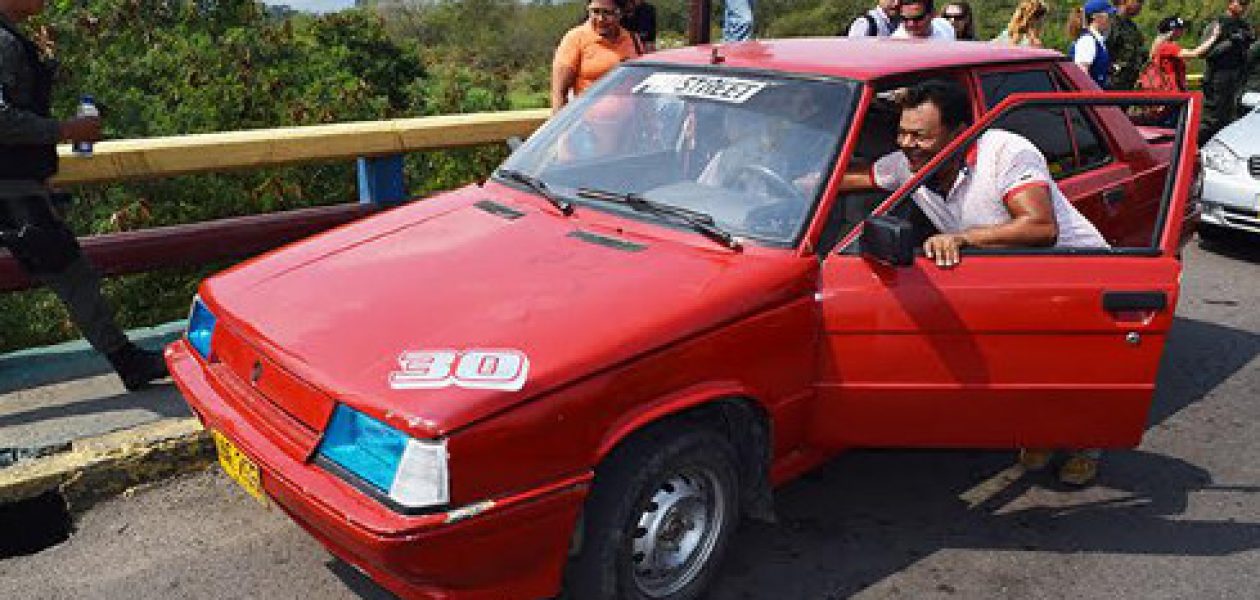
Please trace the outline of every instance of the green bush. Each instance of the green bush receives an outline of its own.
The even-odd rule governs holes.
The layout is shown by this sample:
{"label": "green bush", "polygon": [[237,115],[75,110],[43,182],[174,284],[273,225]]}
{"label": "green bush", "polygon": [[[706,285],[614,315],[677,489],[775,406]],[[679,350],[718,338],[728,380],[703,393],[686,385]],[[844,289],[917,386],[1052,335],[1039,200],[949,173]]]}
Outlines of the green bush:
{"label": "green bush", "polygon": [[[390,34],[381,15],[362,10],[281,20],[269,19],[253,0],[55,0],[30,29],[50,31],[62,67],[55,100],[56,115],[71,114],[80,94],[93,93],[102,109],[107,138],[133,138],[500,109],[507,108],[506,81],[490,71],[446,64],[431,67],[439,76],[428,76],[434,54],[423,52],[417,40]],[[68,219],[79,234],[96,234],[348,201],[356,197],[354,166],[348,163],[271,169],[79,188]],[[148,325],[185,316],[192,291],[210,268],[143,274],[111,279],[104,288],[125,327]],[[47,291],[0,294],[0,352],[78,336],[60,306]],[[502,156],[500,149],[472,149],[426,155],[407,161],[417,191],[444,189],[483,177]]]}

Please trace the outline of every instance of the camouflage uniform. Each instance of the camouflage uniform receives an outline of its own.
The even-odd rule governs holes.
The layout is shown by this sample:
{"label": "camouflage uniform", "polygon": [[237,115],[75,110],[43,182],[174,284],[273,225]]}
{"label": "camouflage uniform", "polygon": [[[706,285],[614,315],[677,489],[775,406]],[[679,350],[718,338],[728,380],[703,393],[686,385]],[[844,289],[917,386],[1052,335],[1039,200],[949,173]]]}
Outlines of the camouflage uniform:
{"label": "camouflage uniform", "polygon": [[1246,73],[1247,59],[1252,45],[1256,40],[1255,32],[1247,20],[1228,17],[1223,17],[1216,20],[1220,27],[1219,36],[1206,55],[1207,68],[1203,82],[1205,104],[1200,139],[1205,141],[1237,117],[1237,104]]}
{"label": "camouflage uniform", "polygon": [[1124,91],[1134,89],[1141,70],[1147,60],[1148,50],[1145,38],[1131,18],[1115,15],[1107,36],[1105,43],[1108,52],[1111,57],[1113,70],[1110,80],[1110,89]]}

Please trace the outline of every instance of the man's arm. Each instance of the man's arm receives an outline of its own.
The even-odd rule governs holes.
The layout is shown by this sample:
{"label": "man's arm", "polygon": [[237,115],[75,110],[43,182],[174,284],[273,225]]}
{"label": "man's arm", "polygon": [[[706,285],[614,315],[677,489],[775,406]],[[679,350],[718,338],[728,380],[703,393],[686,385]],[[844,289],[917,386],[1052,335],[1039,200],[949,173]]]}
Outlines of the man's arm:
{"label": "man's arm", "polygon": [[967,247],[990,248],[1017,247],[1042,247],[1054,245],[1058,237],[1058,228],[1055,219],[1049,184],[1036,182],[1013,191],[1006,196],[1005,204],[1012,217],[1009,221],[997,225],[973,228],[955,234],[939,234],[931,237],[924,244],[925,255],[941,267],[952,267],[960,262],[960,249]]}
{"label": "man's arm", "polygon": [[870,165],[858,164],[853,164],[841,177],[839,188],[839,192],[850,192],[874,190],[879,187],[874,180],[873,171]]}
{"label": "man's arm", "polygon": [[19,69],[25,69],[27,60],[26,53],[20,42],[9,35],[0,35],[0,139],[9,144],[55,144],[61,136],[57,120],[42,117],[13,105],[19,94],[30,92],[23,89],[18,79]]}
{"label": "man's arm", "polygon": [[578,76],[580,61],[580,49],[576,30],[572,30],[563,37],[556,50],[553,58],[550,95],[551,111],[553,115],[566,105],[569,100],[569,92],[573,89]]}
{"label": "man's arm", "polygon": [[551,111],[553,115],[568,103],[568,93],[573,87],[577,76],[576,69],[567,65],[555,64],[553,68],[551,86]]}

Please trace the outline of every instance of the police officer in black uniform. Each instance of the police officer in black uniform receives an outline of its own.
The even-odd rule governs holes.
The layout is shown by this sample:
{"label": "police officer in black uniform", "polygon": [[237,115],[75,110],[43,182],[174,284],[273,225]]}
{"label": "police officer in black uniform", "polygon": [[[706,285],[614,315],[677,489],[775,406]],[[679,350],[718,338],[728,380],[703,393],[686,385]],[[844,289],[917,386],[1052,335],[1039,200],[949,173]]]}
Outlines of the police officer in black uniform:
{"label": "police officer in black uniform", "polygon": [[79,117],[60,122],[50,117],[55,63],[16,27],[45,8],[46,0],[0,0],[0,244],[8,248],[32,279],[52,289],[68,309],[71,318],[92,346],[107,357],[128,390],[137,390],[167,375],[165,363],[158,353],[144,350],[131,343],[115,322],[113,312],[101,295],[99,276],[81,253],[76,238],[53,208],[48,180],[57,172],[57,141],[95,141],[101,138],[99,118]]}

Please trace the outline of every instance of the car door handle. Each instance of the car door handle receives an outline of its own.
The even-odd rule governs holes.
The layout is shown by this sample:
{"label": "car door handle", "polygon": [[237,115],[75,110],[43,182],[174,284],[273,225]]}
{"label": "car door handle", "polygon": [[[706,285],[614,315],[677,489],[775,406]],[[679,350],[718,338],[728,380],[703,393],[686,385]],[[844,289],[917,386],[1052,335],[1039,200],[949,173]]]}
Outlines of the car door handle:
{"label": "car door handle", "polygon": [[1103,309],[1109,312],[1132,311],[1150,311],[1157,312],[1166,309],[1168,304],[1167,293],[1160,291],[1128,291],[1124,292],[1104,292],[1102,299]]}
{"label": "car door handle", "polygon": [[1103,192],[1102,196],[1102,200],[1105,206],[1109,208],[1113,208],[1123,201],[1125,196],[1123,188],[1115,188]]}

